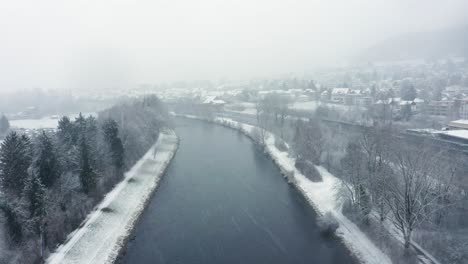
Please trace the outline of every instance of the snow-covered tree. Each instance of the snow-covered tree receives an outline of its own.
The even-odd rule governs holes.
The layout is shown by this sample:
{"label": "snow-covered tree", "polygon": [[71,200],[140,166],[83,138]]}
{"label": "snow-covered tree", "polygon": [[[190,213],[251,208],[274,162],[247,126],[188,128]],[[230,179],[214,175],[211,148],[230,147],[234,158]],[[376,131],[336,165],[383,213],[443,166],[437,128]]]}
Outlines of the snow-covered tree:
{"label": "snow-covered tree", "polygon": [[45,201],[46,191],[44,186],[41,182],[41,180],[37,174],[33,173],[28,179],[25,184],[25,187],[23,193],[23,197],[24,203],[28,209],[29,214],[28,221],[32,233],[38,237],[39,241],[39,254],[42,258],[44,249],[44,227],[46,220],[46,203]]}
{"label": "snow-covered tree", "polygon": [[109,161],[107,165],[109,168],[113,178],[118,179],[123,175],[125,165],[124,160],[124,148],[121,140],[119,136],[119,131],[118,124],[112,119],[107,119],[102,126],[103,137],[106,152],[102,154],[107,157],[108,162]]}
{"label": "snow-covered tree", "polygon": [[318,165],[320,164],[322,154],[324,150],[325,142],[325,138],[322,132],[322,128],[319,121],[314,118],[310,118],[309,122],[305,122],[299,119],[296,123],[294,139],[294,148],[298,157],[298,158],[308,160]]}
{"label": "snow-covered tree", "polygon": [[66,116],[64,116],[58,121],[57,134],[58,139],[60,144],[69,146],[75,142],[75,137],[73,128],[73,124],[70,119]]}
{"label": "snow-covered tree", "polygon": [[370,208],[367,191],[367,180],[365,177],[365,162],[364,153],[359,143],[354,142],[350,142],[347,146],[346,151],[346,155],[341,161],[342,166],[343,170],[342,183],[346,190],[347,190],[352,204],[358,206],[365,215],[367,214]]}
{"label": "snow-covered tree", "polygon": [[451,184],[448,170],[439,164],[441,156],[429,149],[420,149],[417,151],[404,143],[397,145],[393,150],[392,161],[395,167],[396,177],[387,180],[385,190],[387,193],[385,197],[388,205],[392,214],[391,219],[397,229],[400,230],[404,238],[405,248],[409,248],[413,231],[417,227],[423,222],[431,218],[436,211],[441,209],[439,203],[440,198],[449,196],[453,190]]}
{"label": "snow-covered tree", "polygon": [[88,194],[93,191],[94,191],[96,184],[96,177],[94,169],[91,166],[90,156],[89,151],[89,147],[87,143],[85,138],[81,138],[80,151],[80,172],[79,172],[82,189],[84,193]]}
{"label": "snow-covered tree", "polygon": [[381,221],[383,221],[388,212],[388,209],[384,199],[385,195],[385,185],[386,179],[392,175],[392,171],[388,163],[390,151],[392,134],[392,129],[391,125],[381,126],[375,123],[374,126],[367,128],[362,135],[359,142],[364,155],[366,174],[366,179],[368,190],[370,193],[373,205],[377,210]]}
{"label": "snow-covered tree", "polygon": [[35,145],[35,150],[32,167],[33,173],[38,176],[45,187],[51,187],[55,182],[60,175],[59,165],[55,148],[51,138],[44,132],[37,138],[37,142]]}
{"label": "snow-covered tree", "polygon": [[10,132],[2,143],[0,150],[0,178],[2,185],[3,191],[9,194],[19,195],[24,187],[25,181],[27,177],[29,168],[31,164],[31,146],[29,138],[24,135],[20,135],[15,132]]}
{"label": "snow-covered tree", "polygon": [[20,219],[19,207],[17,204],[13,205],[7,202],[7,198],[1,196],[0,209],[5,217],[5,223],[9,239],[13,245],[17,245],[22,241],[23,237],[23,230],[22,223]]}
{"label": "snow-covered tree", "polygon": [[417,96],[417,92],[410,80],[404,80],[401,85],[400,92],[401,97],[403,100],[410,101],[414,100]]}
{"label": "snow-covered tree", "polygon": [[2,114],[0,117],[0,135],[3,135],[7,133],[10,127],[10,125],[9,121],[6,116]]}

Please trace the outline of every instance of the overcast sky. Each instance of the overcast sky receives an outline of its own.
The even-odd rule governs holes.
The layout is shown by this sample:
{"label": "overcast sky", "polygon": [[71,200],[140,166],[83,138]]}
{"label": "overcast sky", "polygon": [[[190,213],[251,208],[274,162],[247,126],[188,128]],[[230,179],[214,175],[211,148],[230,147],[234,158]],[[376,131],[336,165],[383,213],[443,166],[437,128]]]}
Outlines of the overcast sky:
{"label": "overcast sky", "polygon": [[216,79],[222,78],[243,79],[254,77],[265,77],[291,73],[300,75],[311,70],[314,66],[328,64],[371,44],[402,32],[423,31],[468,23],[468,0],[282,0],[154,0],[150,1],[132,0],[81,0],[77,1],[57,0],[0,0],[0,91],[38,87],[49,89],[63,88],[67,89],[130,86],[135,84],[175,80]]}

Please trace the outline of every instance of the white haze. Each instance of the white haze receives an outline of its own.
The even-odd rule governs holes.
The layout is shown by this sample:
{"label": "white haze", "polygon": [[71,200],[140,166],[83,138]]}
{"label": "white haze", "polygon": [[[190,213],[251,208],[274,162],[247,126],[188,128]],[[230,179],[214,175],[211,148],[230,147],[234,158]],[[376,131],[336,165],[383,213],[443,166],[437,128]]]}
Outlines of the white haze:
{"label": "white haze", "polygon": [[88,0],[70,1],[58,0],[30,1],[16,0],[12,1],[2,0],[0,8],[0,91],[23,89],[38,87],[46,89],[110,88],[162,81],[229,78],[234,79],[274,76],[284,74],[303,74],[318,66],[332,64],[376,42],[397,34],[410,31],[424,31],[467,23],[468,0],[329,0],[325,1],[309,0],[284,1],[268,0],[238,0],[234,1],[218,0],[176,0],[154,1]]}

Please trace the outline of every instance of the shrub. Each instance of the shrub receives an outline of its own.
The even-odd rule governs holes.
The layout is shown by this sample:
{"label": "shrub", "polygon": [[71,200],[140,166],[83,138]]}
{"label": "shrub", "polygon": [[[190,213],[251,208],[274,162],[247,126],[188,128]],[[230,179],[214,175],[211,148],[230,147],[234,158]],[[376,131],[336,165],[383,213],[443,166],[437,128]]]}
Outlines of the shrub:
{"label": "shrub", "polygon": [[293,184],[297,183],[296,182],[294,171],[286,171],[283,173],[286,178],[288,182],[288,183]]}
{"label": "shrub", "polygon": [[287,145],[284,141],[285,140],[280,139],[279,137],[275,137],[275,142],[274,140],[275,147],[279,150],[283,152],[288,150],[288,146]]}
{"label": "shrub", "polygon": [[338,228],[339,227],[339,223],[338,222],[333,215],[329,212],[326,213],[326,214],[320,217],[319,218],[317,223],[319,228],[322,233],[323,234],[328,236],[333,235]]}
{"label": "shrub", "polygon": [[253,129],[252,127],[251,133],[250,133],[253,140],[257,143],[261,145],[263,145],[263,138],[262,133],[260,129],[261,128],[254,127]]}
{"label": "shrub", "polygon": [[322,181],[322,178],[319,172],[316,168],[314,164],[311,162],[301,158],[297,158],[295,163],[295,167],[305,176],[312,181],[317,182]]}

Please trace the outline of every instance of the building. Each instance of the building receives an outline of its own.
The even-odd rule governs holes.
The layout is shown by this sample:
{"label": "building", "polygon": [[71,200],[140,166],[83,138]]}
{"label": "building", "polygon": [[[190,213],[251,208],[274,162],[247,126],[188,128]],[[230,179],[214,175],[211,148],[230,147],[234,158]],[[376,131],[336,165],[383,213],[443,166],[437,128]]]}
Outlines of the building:
{"label": "building", "polygon": [[206,107],[206,108],[218,111],[221,111],[226,103],[225,101],[218,99],[218,97],[216,96],[209,96],[205,98],[206,99],[202,102],[202,106]]}
{"label": "building", "polygon": [[422,112],[420,111],[424,110],[424,105],[425,101],[424,100],[419,98],[415,98],[413,101],[415,105],[415,110],[419,112]]}
{"label": "building", "polygon": [[458,113],[458,114],[457,118],[464,119],[468,119],[468,98],[464,98],[466,99],[457,99],[455,100],[455,104],[457,109],[455,109]]}
{"label": "building", "polygon": [[329,95],[327,90],[323,91],[320,95],[320,100],[323,101],[328,101],[329,99]]}
{"label": "building", "polygon": [[468,130],[468,119],[461,119],[460,120],[450,121],[448,127],[451,129],[461,129]]}
{"label": "building", "polygon": [[440,137],[447,140],[464,144],[468,144],[468,130],[447,130],[449,131],[444,131],[436,133]]}
{"label": "building", "polygon": [[450,113],[454,102],[452,101],[431,101],[426,104],[425,109],[427,114],[431,115],[442,116],[448,116]]}
{"label": "building", "polygon": [[349,92],[350,94],[350,89],[348,88],[333,88],[332,90],[331,97],[331,101],[334,103],[345,104],[346,96]]}
{"label": "building", "polygon": [[361,95],[358,99],[357,97],[357,105],[361,106],[368,107],[371,105],[372,105],[373,101],[372,97],[368,96],[364,96],[366,95],[362,96]]}

